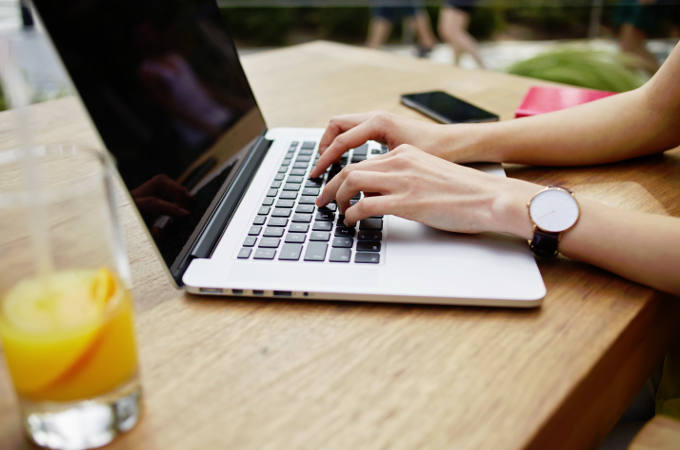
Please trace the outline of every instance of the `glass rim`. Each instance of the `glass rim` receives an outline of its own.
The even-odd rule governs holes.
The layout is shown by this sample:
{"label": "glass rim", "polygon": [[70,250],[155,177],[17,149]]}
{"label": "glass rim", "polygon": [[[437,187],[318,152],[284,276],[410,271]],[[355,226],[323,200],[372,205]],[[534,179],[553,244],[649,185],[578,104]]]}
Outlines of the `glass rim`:
{"label": "glass rim", "polygon": [[[65,199],[72,198],[88,191],[95,183],[109,175],[111,167],[110,158],[107,152],[96,148],[75,143],[57,143],[55,144],[37,144],[28,148],[20,148],[0,149],[0,171],[5,165],[16,164],[20,172],[26,169],[21,168],[23,158],[34,158],[38,161],[45,161],[45,158],[53,157],[81,156],[85,155],[93,161],[99,161],[98,169],[84,176],[74,178],[68,183],[56,189],[44,189],[32,190],[25,186],[21,187],[19,182],[16,189],[0,189],[0,208],[22,207],[33,205],[49,204]],[[42,194],[37,198],[33,195],[37,192]]]}

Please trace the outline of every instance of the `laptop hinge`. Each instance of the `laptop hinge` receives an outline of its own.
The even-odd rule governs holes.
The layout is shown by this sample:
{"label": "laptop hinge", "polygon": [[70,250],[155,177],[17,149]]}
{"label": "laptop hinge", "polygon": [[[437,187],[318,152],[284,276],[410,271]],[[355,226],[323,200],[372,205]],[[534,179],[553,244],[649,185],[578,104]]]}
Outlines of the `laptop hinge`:
{"label": "laptop hinge", "polygon": [[264,132],[253,146],[252,150],[245,156],[238,172],[223,195],[222,199],[207,222],[203,230],[194,244],[190,252],[180,264],[176,264],[172,274],[178,284],[182,285],[182,276],[193,258],[206,258],[210,257],[216,245],[230,221],[244,194],[273,142],[265,138]]}

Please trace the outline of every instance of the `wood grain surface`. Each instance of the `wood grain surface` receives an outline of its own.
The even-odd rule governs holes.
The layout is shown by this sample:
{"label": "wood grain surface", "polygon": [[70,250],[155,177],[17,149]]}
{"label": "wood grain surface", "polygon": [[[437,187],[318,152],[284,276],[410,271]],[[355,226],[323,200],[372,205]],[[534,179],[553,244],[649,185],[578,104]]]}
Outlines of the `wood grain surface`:
{"label": "wood grain surface", "polygon": [[[204,298],[182,294],[171,284],[126,196],[120,202],[134,279],[134,295],[145,412],[139,426],[110,446],[117,449],[295,448],[446,449],[592,448],[609,431],[650,372],[659,364],[680,319],[680,301],[595,268],[562,258],[539,264],[548,292],[542,307],[532,310],[323,302],[294,302]],[[381,109],[422,117],[399,104],[399,93],[443,89],[510,119],[529,86],[537,81],[491,72],[469,71],[327,42],[319,42],[246,56],[242,61],[269,126],[323,127],[333,114]],[[508,175],[546,184],[566,184],[580,193],[623,208],[680,216],[680,150],[657,156],[598,167],[561,168],[507,167]],[[71,97],[30,107],[37,142],[69,142],[101,146],[79,103]],[[6,370],[0,370],[0,449],[26,447],[21,434],[16,404]],[[14,113],[0,113],[0,149],[16,147]]]}

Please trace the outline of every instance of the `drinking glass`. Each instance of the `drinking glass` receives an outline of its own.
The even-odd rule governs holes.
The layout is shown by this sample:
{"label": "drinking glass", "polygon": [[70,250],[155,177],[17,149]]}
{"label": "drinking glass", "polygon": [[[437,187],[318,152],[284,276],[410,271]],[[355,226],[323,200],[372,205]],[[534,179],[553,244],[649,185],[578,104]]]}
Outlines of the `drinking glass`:
{"label": "drinking glass", "polygon": [[74,145],[63,144],[0,151],[0,336],[6,364],[17,395],[24,429],[28,438],[38,445],[51,448],[92,448],[108,444],[120,433],[130,430],[139,420],[141,405],[141,390],[138,378],[137,354],[134,331],[130,272],[114,200],[112,164],[107,153]]}

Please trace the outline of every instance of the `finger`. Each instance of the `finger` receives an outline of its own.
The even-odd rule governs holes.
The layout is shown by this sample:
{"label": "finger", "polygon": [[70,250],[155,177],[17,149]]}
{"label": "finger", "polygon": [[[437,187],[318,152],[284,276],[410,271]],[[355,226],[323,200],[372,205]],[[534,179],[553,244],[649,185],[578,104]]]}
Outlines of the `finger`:
{"label": "finger", "polygon": [[186,216],[191,213],[175,204],[159,198],[153,197],[143,197],[141,198],[135,199],[135,203],[143,215],[150,216],[168,215],[174,217]]}
{"label": "finger", "polygon": [[346,176],[352,171],[357,169],[364,170],[370,170],[381,171],[381,164],[377,158],[371,158],[371,159],[358,163],[350,164],[333,178],[332,180],[328,182],[319,196],[316,201],[317,206],[323,206],[335,199],[337,190],[343,182]]}
{"label": "finger", "polygon": [[310,173],[310,178],[315,178],[322,174],[327,167],[349,149],[360,146],[370,139],[377,139],[384,135],[384,130],[380,130],[377,125],[375,120],[370,119],[360,123],[354,127],[336,136],[333,141],[320,157],[316,165]]}
{"label": "finger", "polygon": [[335,117],[331,119],[319,143],[319,153],[322,154],[335,138],[338,135],[366,120],[370,118],[370,113],[361,113],[357,114],[348,114]]}
{"label": "finger", "polygon": [[340,212],[343,213],[350,207],[350,201],[358,192],[368,192],[380,194],[387,194],[393,191],[395,184],[399,181],[389,174],[378,172],[362,170],[354,170],[347,175],[344,181],[338,189],[335,198]]}
{"label": "finger", "polygon": [[345,225],[352,226],[361,220],[374,216],[393,214],[398,215],[398,209],[394,206],[399,204],[394,195],[379,195],[381,196],[364,197],[345,211]]}

